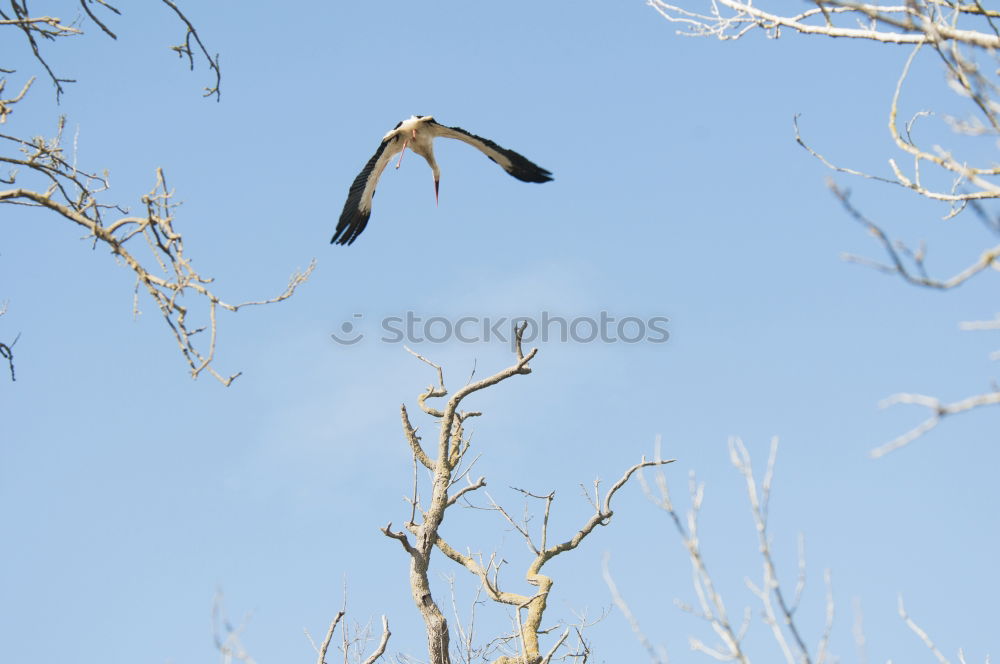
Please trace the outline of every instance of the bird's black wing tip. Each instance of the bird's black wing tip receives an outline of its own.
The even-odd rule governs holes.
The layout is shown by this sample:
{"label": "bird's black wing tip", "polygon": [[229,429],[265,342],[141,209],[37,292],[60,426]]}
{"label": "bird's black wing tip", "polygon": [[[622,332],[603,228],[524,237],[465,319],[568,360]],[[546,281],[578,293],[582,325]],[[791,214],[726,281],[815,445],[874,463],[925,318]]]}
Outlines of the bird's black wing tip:
{"label": "bird's black wing tip", "polygon": [[545,183],[553,180],[553,174],[549,171],[537,165],[518,155],[521,158],[517,160],[512,160],[512,167],[510,173],[513,177],[525,182],[538,183]]}
{"label": "bird's black wing tip", "polygon": [[349,246],[356,240],[366,227],[371,214],[365,214],[359,210],[353,214],[346,212],[342,215],[336,231],[331,240],[330,244],[337,244],[343,246]]}
{"label": "bird's black wing tip", "polygon": [[360,230],[354,228],[344,229],[344,232],[339,231],[332,237],[330,244],[334,244],[342,246],[349,246],[355,241],[360,233]]}
{"label": "bird's black wing tip", "polygon": [[335,235],[331,240],[330,244],[332,245],[347,246],[351,245],[355,240],[357,238],[357,234],[352,234],[346,233],[339,237]]}

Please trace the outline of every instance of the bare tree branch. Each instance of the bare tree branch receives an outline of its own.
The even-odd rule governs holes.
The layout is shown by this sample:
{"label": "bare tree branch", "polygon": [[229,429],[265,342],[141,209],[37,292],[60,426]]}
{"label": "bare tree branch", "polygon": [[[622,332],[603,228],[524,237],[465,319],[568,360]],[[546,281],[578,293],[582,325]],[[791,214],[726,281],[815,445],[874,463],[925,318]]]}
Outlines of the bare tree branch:
{"label": "bare tree branch", "polygon": [[[0,133],[0,162],[10,168],[0,179],[0,184],[10,187],[0,191],[0,204],[42,208],[82,227],[93,244],[103,246],[135,275],[136,297],[132,313],[139,315],[138,291],[145,290],[157,305],[194,377],[205,371],[227,386],[241,373],[222,375],[214,367],[217,338],[217,314],[219,308],[234,312],[246,306],[275,303],[289,298],[310,275],[315,265],[314,261],[304,270],[293,273],[285,290],[275,297],[232,304],[219,297],[212,286],[212,279],[197,272],[185,254],[182,236],[174,228],[174,193],[167,185],[163,171],[158,169],[153,189],[140,199],[145,212],[132,216],[120,204],[103,202],[103,195],[110,186],[107,172],[85,171],[77,167],[77,154],[67,154],[61,142],[66,119],[60,118],[53,138],[35,137],[28,139]],[[0,9],[0,25],[19,29],[25,36],[37,61],[42,64],[56,88],[57,100],[64,90],[62,84],[71,81],[54,74],[40,49],[40,43],[83,33],[81,29],[50,16],[30,16],[26,0],[10,0],[10,12]],[[185,24],[187,31],[183,45],[174,49],[194,64],[193,44],[203,54],[217,78],[206,94],[218,97],[221,77],[217,56],[210,56],[195,28],[174,1],[161,0]],[[0,124],[6,123],[17,104],[24,99],[35,79],[30,77],[15,96],[4,97],[5,78],[0,78]],[[121,12],[105,0],[79,0],[88,18],[112,39],[118,37],[93,11],[91,4],[117,15]],[[184,297],[187,293],[204,306],[197,312]],[[11,344],[0,347],[4,359],[11,360]]]}
{"label": "bare tree branch", "polygon": [[[825,628],[819,640],[814,660],[795,619],[795,612],[804,587],[804,554],[800,544],[799,576],[793,596],[793,603],[787,600],[778,576],[772,553],[768,525],[768,511],[778,447],[778,439],[773,439],[765,473],[759,483],[754,473],[749,453],[741,440],[734,438],[729,441],[730,461],[742,477],[758,539],[757,548],[763,563],[763,579],[759,584],[746,579],[745,583],[760,603],[763,620],[787,664],[809,664],[829,661],[828,647],[834,612],[828,574],[827,610]],[[731,624],[724,599],[706,565],[699,534],[699,514],[704,497],[704,486],[697,483],[692,473],[689,486],[691,505],[685,519],[675,509],[665,474],[661,472],[655,475],[656,492],[640,474],[640,482],[648,499],[668,514],[687,552],[692,568],[692,582],[698,601],[698,611],[682,605],[683,609],[703,619],[721,642],[710,645],[695,637],[690,638],[691,647],[719,661],[734,661],[749,664],[750,658],[743,641],[750,626],[750,609],[746,610],[743,624],[738,628]],[[615,588],[616,602],[623,610],[655,663],[662,660],[638,627],[638,623]],[[660,442],[657,438],[655,457],[659,457]],[[608,586],[615,586],[607,576]]]}
{"label": "bare tree branch", "polygon": [[[34,82],[35,78],[31,77],[24,85],[18,94],[13,97],[6,99],[0,98],[0,124],[5,123],[8,115],[12,112],[12,107],[23,99]],[[2,94],[6,83],[6,79],[0,79],[0,94]],[[10,183],[10,181],[0,179],[0,181]]]}
{"label": "bare tree branch", "polygon": [[[689,477],[689,489],[691,508],[683,520],[673,503],[665,473],[658,473],[654,476],[658,493],[654,491],[640,472],[640,483],[647,498],[668,514],[687,551],[692,571],[692,581],[699,603],[700,612],[696,614],[708,623],[715,634],[722,642],[716,646],[708,646],[699,639],[691,637],[690,646],[720,661],[735,661],[748,664],[749,659],[742,646],[742,640],[749,622],[745,619],[742,627],[734,627],[729,617],[725,603],[709,571],[702,552],[698,531],[700,511],[704,496],[704,486],[697,483],[693,474]],[[654,458],[660,459],[660,440],[658,436]]]}
{"label": "bare tree branch", "polygon": [[[522,342],[526,324],[521,324],[515,330],[515,363],[475,382],[470,382],[449,396],[440,365],[407,348],[410,353],[436,371],[437,381],[417,397],[422,412],[436,419],[439,432],[437,450],[434,458],[425,451],[405,408],[401,408],[402,429],[415,461],[431,471],[431,495],[428,504],[418,503],[417,474],[414,478],[411,517],[404,531],[393,532],[390,524],[382,529],[383,534],[400,542],[410,558],[410,583],[413,599],[424,620],[428,643],[428,656],[431,664],[448,664],[450,660],[448,623],[432,595],[429,579],[430,556],[435,549],[476,576],[486,597],[513,610],[514,633],[491,641],[506,652],[493,660],[493,664],[540,664],[571,658],[584,663],[590,652],[579,633],[579,645],[574,648],[568,641],[572,631],[567,626],[543,653],[539,637],[553,632],[555,627],[543,628],[542,621],[553,579],[541,573],[543,566],[555,556],[574,549],[599,526],[607,525],[613,515],[612,502],[615,494],[642,468],[670,463],[664,460],[648,461],[644,459],[627,470],[602,496],[598,493],[594,513],[572,537],[555,545],[549,545],[548,524],[554,493],[542,495],[520,490],[528,498],[545,502],[539,546],[533,540],[526,521],[519,523],[487,494],[491,511],[498,512],[521,533],[534,556],[525,574],[526,582],[537,589],[531,594],[512,592],[500,588],[499,573],[503,561],[494,555],[463,553],[446,541],[439,531],[447,509],[486,484],[485,477],[472,482],[467,476],[475,460],[463,471],[457,470],[472,443],[464,428],[465,420],[481,415],[476,411],[460,411],[463,401],[475,393],[531,371],[529,364],[537,353],[537,348],[524,353]],[[459,625],[459,653],[470,662],[473,650],[485,658],[494,648],[474,649],[470,635]],[[449,397],[440,409],[428,403],[428,399]],[[456,486],[456,481],[466,477],[466,486]]]}
{"label": "bare tree branch", "polygon": [[[16,344],[19,338],[18,334],[10,344],[0,343],[0,359],[3,359],[7,361],[11,379],[12,382],[16,381],[12,347]],[[7,303],[5,302],[0,303],[0,318],[7,313]]]}
{"label": "bare tree branch", "polygon": [[391,525],[382,529],[384,535],[399,540],[410,557],[410,582],[413,599],[425,622],[431,664],[450,664],[448,623],[432,595],[428,573],[431,553],[439,537],[438,532],[448,506],[454,504],[448,494],[456,467],[463,453],[463,421],[468,415],[461,414],[458,409],[463,400],[475,392],[497,384],[515,375],[531,373],[527,365],[537,352],[534,348],[526,357],[520,349],[525,326],[521,325],[516,332],[515,341],[518,361],[511,366],[477,382],[464,386],[449,398],[443,410],[435,408],[426,403],[427,398],[440,398],[449,394],[444,386],[443,372],[439,366],[407,348],[410,353],[437,370],[438,385],[429,387],[418,399],[421,409],[426,413],[440,420],[437,455],[433,460],[423,451],[404,408],[401,412],[404,434],[416,459],[433,471],[433,476],[430,502],[419,524],[411,522],[407,526],[416,541],[411,545],[404,532],[391,532]]}
{"label": "bare tree branch", "polygon": [[[974,30],[964,30],[953,27],[943,20],[928,25],[924,19],[928,16],[919,9],[937,3],[909,2],[894,6],[886,6],[868,2],[842,2],[835,0],[824,0],[814,3],[818,6],[795,14],[782,14],[761,9],[749,0],[712,0],[706,13],[694,12],[660,0],[648,0],[647,4],[655,9],[665,19],[683,27],[679,34],[687,36],[711,36],[723,40],[739,39],[754,29],[761,29],[774,39],[780,37],[782,29],[789,29],[803,34],[868,40],[896,44],[938,44],[955,41],[987,49],[1000,48],[1000,37]],[[995,12],[971,12],[956,3],[950,4],[956,13],[994,17]],[[867,18],[868,27],[846,27],[859,15]],[[732,12],[724,15],[723,8]]]}
{"label": "bare tree branch", "polygon": [[542,656],[538,637],[541,632],[541,624],[554,581],[551,577],[541,574],[541,570],[546,563],[557,555],[576,548],[599,525],[608,525],[612,516],[611,501],[616,492],[624,485],[635,472],[643,468],[668,464],[674,460],[660,460],[648,461],[644,459],[626,471],[604,496],[603,503],[592,517],[570,539],[546,548],[548,513],[555,494],[541,496],[521,490],[528,497],[544,500],[546,516],[544,520],[541,535],[541,546],[535,546],[525,526],[517,523],[504,509],[491,499],[492,507],[520,532],[535,555],[525,574],[526,581],[539,589],[531,596],[501,590],[490,576],[491,564],[485,565],[470,555],[461,554],[439,536],[436,542],[437,548],[449,558],[466,568],[480,579],[489,597],[496,602],[516,607],[519,620],[521,610],[528,610],[525,618],[518,624],[524,662],[534,662],[551,658],[555,651],[551,648],[547,655]]}
{"label": "bare tree branch", "polygon": [[192,38],[216,77],[214,84],[205,88],[204,97],[215,96],[217,102],[221,100],[220,88],[221,84],[221,71],[219,61],[219,54],[210,55],[192,23],[171,0],[160,0],[174,11],[187,28],[183,44],[171,47],[181,57],[187,57],[190,71],[194,71],[194,55],[191,45]]}
{"label": "bare tree branch", "polygon": [[[83,35],[85,31],[73,23],[67,25],[60,18],[49,16],[31,16],[26,0],[10,0],[10,13],[0,9],[0,28],[7,26],[19,29],[25,37],[36,61],[42,66],[56,90],[57,102],[65,90],[62,84],[76,82],[76,79],[65,78],[56,74],[43,55],[40,42]],[[216,77],[213,85],[206,87],[204,96],[214,96],[220,99],[221,71],[219,64],[219,55],[210,55],[193,24],[172,0],[160,0],[172,10],[186,27],[184,41],[179,45],[171,47],[181,57],[187,57],[190,69],[194,70],[194,51],[192,47],[192,40]],[[89,5],[96,4],[116,15],[122,15],[121,11],[104,0],[80,0],[80,4],[87,16],[104,34],[113,39],[117,39],[117,35],[95,14]],[[14,70],[2,70],[10,74]]]}
{"label": "bare tree branch", "polygon": [[[17,156],[0,155],[0,161],[13,167],[3,182],[13,187],[0,192],[0,203],[42,208],[80,226],[94,243],[105,247],[136,276],[136,290],[145,290],[157,305],[194,377],[205,371],[227,386],[240,374],[225,376],[217,372],[213,364],[217,338],[217,312],[219,308],[233,312],[245,307],[279,302],[288,298],[307,280],[315,266],[315,260],[303,271],[293,273],[285,290],[273,298],[231,304],[221,299],[211,285],[213,280],[199,273],[185,253],[183,238],[174,228],[174,192],[168,188],[163,171],[158,168],[154,188],[140,199],[145,213],[131,216],[121,205],[100,202],[109,185],[108,175],[84,171],[76,167],[76,155],[67,155],[61,142],[65,121],[60,119],[55,136],[49,139],[37,137],[30,141],[0,133],[0,143],[17,149]],[[195,325],[188,320],[192,310],[182,297],[189,293],[205,303],[205,312]],[[41,185],[38,189],[18,186],[21,177],[16,168],[23,169]],[[137,316],[139,312],[137,301],[132,310]],[[119,216],[113,220],[105,218],[111,214]]]}
{"label": "bare tree branch", "polygon": [[375,651],[364,661],[364,664],[374,664],[385,652],[391,633],[389,629],[388,621],[385,615],[381,616],[382,627],[382,631],[379,643],[377,646]]}
{"label": "bare tree branch", "polygon": [[447,504],[449,507],[455,503],[465,495],[470,492],[474,491],[487,485],[484,478],[480,477],[476,482],[469,484],[453,494],[450,497]]}
{"label": "bare tree branch", "polygon": [[108,9],[118,16],[122,13],[120,11],[103,0],[80,0],[80,4],[90,19],[107,35],[113,39],[117,39],[117,36],[101,21],[97,17],[91,10],[89,5],[95,1],[102,6]]}
{"label": "bare tree branch", "polygon": [[223,595],[221,591],[217,591],[213,602],[212,615],[214,644],[222,656],[222,664],[232,664],[239,661],[245,664],[256,664],[255,660],[249,654],[242,643],[241,636],[250,618],[250,614],[245,615],[240,624],[234,626],[226,615],[223,603]]}
{"label": "bare tree branch", "polygon": [[883,401],[879,406],[884,407],[900,404],[912,404],[925,407],[932,413],[929,417],[912,429],[883,445],[872,450],[869,455],[874,458],[878,458],[907,445],[934,428],[947,416],[964,412],[980,407],[996,405],[1000,404],[1000,391],[994,391],[972,396],[962,400],[945,404],[939,399],[928,395],[904,393],[894,395]]}
{"label": "bare tree branch", "polygon": [[[39,40],[48,41],[82,35],[85,31],[73,24],[67,25],[59,18],[52,16],[30,16],[27,0],[10,0],[11,13],[0,9],[0,28],[5,26],[18,28],[28,41],[28,45],[35,58],[45,71],[56,90],[56,101],[65,93],[62,83],[75,83],[76,79],[64,78],[56,74],[43,55]],[[170,0],[160,0],[172,10],[186,27],[183,44],[170,47],[181,57],[187,57],[189,68],[194,71],[194,51],[191,43],[193,39],[215,76],[214,85],[205,88],[205,97],[213,96],[219,100],[222,77],[218,54],[211,56],[194,26],[175,3]],[[114,40],[119,38],[90,8],[90,4],[97,4],[112,13],[120,16],[122,12],[104,0],[80,0],[80,4],[89,19],[106,35]],[[14,70],[2,70],[10,74]]]}
{"label": "bare tree branch", "polygon": [[656,650],[642,629],[638,621],[625,599],[620,592],[611,574],[609,567],[610,556],[606,553],[602,562],[602,573],[604,580],[612,595],[612,600],[627,620],[634,634],[648,654],[651,664],[668,664],[668,659],[666,655]]}
{"label": "bare tree branch", "polygon": [[[345,664],[351,661],[361,664],[361,659],[371,639],[370,622],[367,626],[356,625],[353,636],[348,634],[348,625],[345,619],[347,611],[347,591],[345,582],[343,605],[331,621],[321,645],[317,646],[306,628],[304,632],[317,654],[316,664],[329,664],[326,658],[337,627],[341,626],[342,642],[341,649]],[[372,654],[364,660],[363,664],[374,664],[384,653],[391,634],[386,616],[381,616],[382,630],[378,644]]]}
{"label": "bare tree branch", "polygon": [[[47,16],[39,17],[31,17],[27,4],[27,0],[10,0],[11,13],[9,14],[0,8],[0,27],[8,26],[18,28],[25,37],[34,57],[47,73],[55,88],[57,102],[64,90],[62,84],[76,81],[74,79],[62,78],[56,75],[42,54],[39,45],[39,39],[52,40],[59,38],[83,34],[80,29],[66,25],[59,18]],[[13,70],[5,70],[9,73]]]}
{"label": "bare tree branch", "polygon": [[[770,626],[775,640],[780,646],[789,664],[799,661],[809,664],[812,660],[808,648],[793,618],[794,608],[786,601],[773,560],[767,529],[767,512],[778,446],[778,438],[773,438],[764,479],[758,492],[757,481],[754,475],[749,453],[740,439],[730,439],[730,461],[744,478],[758,538],[759,549],[764,565],[763,582],[759,587],[747,580],[748,585],[761,602],[764,609],[765,622]],[[794,655],[781,627],[788,630],[796,649]],[[777,601],[777,607],[772,601],[772,597]],[[804,568],[804,561],[799,565]]]}
{"label": "bare tree branch", "polygon": [[[831,572],[824,571],[825,595],[825,620],[813,658],[796,619],[800,589],[804,582],[800,578],[795,592],[796,600],[789,604],[777,575],[768,525],[768,508],[777,452],[777,439],[773,439],[765,473],[759,483],[754,473],[749,453],[739,438],[729,440],[730,461],[743,479],[757,538],[757,549],[764,565],[762,583],[746,582],[759,602],[764,624],[770,632],[771,639],[778,647],[786,664],[828,663],[839,661],[829,650],[835,615]],[[640,482],[648,499],[669,514],[692,563],[694,589],[698,598],[700,612],[681,604],[682,609],[705,620],[722,643],[710,646],[694,636],[690,638],[690,646],[718,661],[750,663],[750,654],[744,641],[749,625],[749,609],[743,626],[737,630],[732,627],[726,615],[725,603],[705,565],[698,528],[698,517],[704,497],[704,487],[692,478],[690,485],[691,506],[685,522],[675,509],[664,472],[655,473],[656,492],[640,473]],[[605,560],[605,579],[611,590],[615,603],[622,611],[654,664],[664,664],[668,659],[651,645],[612,579]],[[948,660],[935,645],[926,632],[909,617],[900,598],[899,615],[914,634],[919,637],[940,663],[948,664]],[[860,662],[866,663],[866,640],[861,626],[860,607],[856,602],[854,633]],[[800,569],[804,568],[804,555],[800,548]],[[966,664],[960,649],[958,655],[960,664]],[[759,639],[747,639],[757,647]],[[660,457],[658,440],[655,457]],[[767,661],[773,661],[773,655],[765,655]]]}
{"label": "bare tree branch", "polygon": [[[103,226],[101,211],[111,206],[98,204],[94,196],[98,190],[91,187],[80,189],[78,175],[57,170],[65,167],[57,143],[47,145],[37,144],[29,160],[15,160],[50,177],[53,183],[45,193],[21,188],[0,191],[0,203],[25,203],[48,209],[86,229],[89,236],[106,247],[136,275],[136,287],[142,286],[153,299],[171,330],[194,378],[205,370],[227,387],[240,373],[224,377],[214,367],[217,332],[217,308],[235,312],[244,307],[280,302],[290,297],[308,278],[315,266],[313,261],[305,271],[293,273],[284,292],[270,299],[231,304],[218,297],[210,287],[212,280],[199,274],[185,256],[182,236],[173,230],[173,192],[168,190],[162,170],[158,169],[155,187],[141,199],[146,208],[146,215],[122,217],[108,226]],[[191,327],[188,322],[189,308],[181,303],[181,296],[187,292],[205,299],[207,305],[208,323],[199,327]],[[165,276],[157,274],[139,259],[128,243],[136,237],[143,237]],[[205,346],[196,345],[198,334],[208,331],[208,340]],[[79,188],[75,199],[65,198],[72,184]],[[60,192],[65,200],[60,202],[53,196]],[[0,161],[16,161],[0,156]],[[105,186],[106,180],[96,179]]]}
{"label": "bare tree branch", "polygon": [[945,657],[935,645],[925,630],[924,630],[911,619],[905,608],[902,596],[898,597],[898,612],[900,616],[910,630],[919,637],[935,657],[940,664],[950,664],[949,660]]}
{"label": "bare tree branch", "polygon": [[420,443],[420,439],[416,432],[415,428],[411,425],[405,405],[401,405],[401,418],[405,436],[412,449],[415,458],[428,469],[433,470],[434,465],[424,451]]}
{"label": "bare tree branch", "polygon": [[345,615],[345,611],[341,610],[335,615],[330,624],[326,635],[321,645],[317,650],[317,660],[316,664],[326,664],[326,655],[334,633],[338,624]]}
{"label": "bare tree branch", "polygon": [[[971,104],[969,117],[942,116],[944,124],[954,132],[994,142],[1000,139],[1000,14],[977,1],[939,0],[908,0],[895,5],[853,0],[813,0],[812,6],[796,12],[772,0],[690,0],[691,8],[661,0],[647,0],[662,17],[681,27],[680,34],[735,40],[757,29],[771,38],[780,38],[784,29],[802,34],[866,40],[913,47],[899,75],[889,106],[887,127],[894,144],[911,167],[905,169],[895,157],[887,160],[892,175],[877,175],[837,165],[807,143],[799,132],[798,115],[793,122],[795,140],[816,159],[838,173],[903,187],[930,201],[941,201],[950,205],[944,219],[951,219],[971,208],[995,235],[1000,229],[1000,218],[985,213],[983,203],[1000,199],[1000,166],[992,156],[992,148],[967,158],[937,144],[920,144],[914,130],[917,121],[932,115],[928,110],[917,111],[906,123],[900,123],[901,96],[913,66],[921,52],[934,55],[944,70],[948,86],[961,99]],[[979,257],[945,279],[931,276],[925,263],[927,251],[922,242],[916,250],[897,240],[853,205],[847,190],[831,182],[829,187],[851,217],[863,225],[888,256],[888,263],[848,254],[843,258],[900,277],[912,285],[941,290],[950,290],[974,278],[1000,270],[1000,244],[979,251]],[[995,393],[988,392],[945,407],[936,398],[909,394],[904,402],[894,397],[891,403],[920,403],[936,413],[913,429],[871,452],[876,458],[904,446],[935,427],[943,415],[998,403]]]}

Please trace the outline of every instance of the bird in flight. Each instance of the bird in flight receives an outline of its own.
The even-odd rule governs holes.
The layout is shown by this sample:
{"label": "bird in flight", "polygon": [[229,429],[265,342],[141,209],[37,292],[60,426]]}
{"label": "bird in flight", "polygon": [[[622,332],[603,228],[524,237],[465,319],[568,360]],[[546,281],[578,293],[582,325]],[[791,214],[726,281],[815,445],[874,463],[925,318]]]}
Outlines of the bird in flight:
{"label": "bird in flight", "polygon": [[366,227],[371,213],[372,201],[378,181],[384,169],[396,154],[400,155],[395,168],[400,166],[406,148],[408,147],[427,161],[433,172],[436,201],[438,197],[440,171],[433,154],[433,138],[442,137],[460,140],[478,149],[512,176],[522,181],[541,183],[552,180],[551,173],[516,152],[502,147],[488,139],[477,136],[461,128],[444,126],[436,122],[432,116],[410,116],[385,135],[375,153],[358,175],[351,186],[331,244],[351,245]]}

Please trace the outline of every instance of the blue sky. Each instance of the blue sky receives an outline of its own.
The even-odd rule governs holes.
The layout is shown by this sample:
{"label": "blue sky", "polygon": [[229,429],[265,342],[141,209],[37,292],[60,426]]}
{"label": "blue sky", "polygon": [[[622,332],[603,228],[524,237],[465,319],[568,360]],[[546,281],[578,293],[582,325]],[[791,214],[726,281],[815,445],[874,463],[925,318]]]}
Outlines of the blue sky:
{"label": "blue sky", "polygon": [[[810,576],[801,619],[813,645],[820,636],[823,568],[832,569],[838,611],[832,650],[854,662],[851,605],[861,598],[871,660],[932,661],[896,615],[896,594],[947,655],[963,646],[970,662],[996,652],[997,536],[995,413],[977,411],[951,421],[903,451],[876,462],[866,452],[920,421],[919,409],[878,410],[879,399],[903,390],[956,399],[989,389],[991,334],[958,331],[958,322],[992,317],[986,280],[943,295],[841,261],[842,251],[882,258],[875,243],[842,211],[823,183],[830,173],[793,142],[792,116],[814,147],[841,164],[886,174],[892,150],[885,113],[907,50],[828,40],[750,37],[735,43],[684,38],[639,0],[629,3],[316,3],[281,12],[264,4],[225,2],[184,8],[223,67],[221,104],[198,96],[209,75],[201,64],[190,73],[166,47],[181,38],[180,28],[157,2],[138,3],[113,21],[117,43],[97,33],[46,46],[55,70],[77,79],[58,105],[42,79],[3,130],[20,135],[50,133],[60,112],[77,138],[80,165],[111,171],[113,200],[135,206],[161,165],[183,205],[175,218],[190,257],[230,302],[277,294],[293,271],[317,259],[314,277],[288,302],[221,317],[218,369],[245,372],[228,390],[205,376],[194,383],[151,301],[133,321],[130,273],[64,221],[36,210],[4,209],[5,250],[0,256],[1,340],[17,335],[17,383],[4,382],[0,488],[6,552],[0,583],[0,662],[213,662],[210,610],[218,587],[233,618],[252,611],[244,642],[258,662],[312,661],[304,626],[317,636],[339,607],[345,579],[354,620],[388,614],[394,635],[388,652],[424,656],[420,619],[408,596],[406,557],[377,527],[406,519],[411,466],[397,416],[434,377],[399,345],[378,342],[378,320],[412,311],[423,316],[668,316],[666,344],[542,343],[533,372],[475,397],[475,438],[492,496],[519,510],[511,485],[558,496],[553,527],[568,536],[589,516],[578,484],[617,477],[663,438],[673,490],[682,497],[691,469],[708,485],[702,528],[704,547],[734,615],[753,602],[742,581],[761,572],[749,512],[725,447],[728,436],[742,436],[762,469],[772,435],[782,440],[772,507],[773,540],[782,579],[794,584],[797,533],[805,536]],[[694,661],[686,636],[711,639],[706,626],[675,608],[674,599],[693,603],[689,566],[668,520],[629,485],[619,496],[614,523],[550,566],[556,583],[551,620],[611,605],[599,571],[603,554],[648,634],[678,661]],[[442,198],[435,208],[430,170],[413,154],[383,176],[369,227],[352,247],[328,246],[348,187],[387,130],[410,114],[429,114],[515,149],[554,173],[552,184],[524,185],[460,142],[437,142]],[[991,239],[971,215],[943,222],[944,210],[889,187],[837,176],[865,212],[908,240],[931,242],[930,268],[948,274],[972,260]],[[461,513],[446,522],[445,535],[463,549],[504,551],[511,590],[523,591],[524,545],[489,514]],[[451,343],[415,347],[444,366],[450,386],[507,365],[505,345]],[[614,612],[591,630],[596,661],[644,661],[624,619]],[[908,112],[952,104],[935,61],[923,57],[903,99]],[[366,339],[341,347],[328,336],[359,312]],[[38,74],[25,49],[9,34],[3,66]],[[438,594],[446,602],[445,573],[472,587],[468,573],[437,561]],[[757,662],[776,656],[765,638],[755,637]],[[47,12],[70,19],[78,7],[67,1]]]}

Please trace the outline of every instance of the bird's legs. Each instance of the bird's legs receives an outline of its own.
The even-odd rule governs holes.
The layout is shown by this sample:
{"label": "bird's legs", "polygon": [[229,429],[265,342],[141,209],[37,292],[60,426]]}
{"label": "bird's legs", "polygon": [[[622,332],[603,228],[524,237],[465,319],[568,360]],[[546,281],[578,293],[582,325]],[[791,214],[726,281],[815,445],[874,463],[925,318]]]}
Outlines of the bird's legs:
{"label": "bird's legs", "polygon": [[[404,140],[403,148],[400,153],[400,156],[397,162],[396,169],[400,169],[402,159],[409,142],[410,138]],[[412,131],[412,138],[416,140],[416,131],[414,128]]]}
{"label": "bird's legs", "polygon": [[400,153],[400,156],[398,160],[395,168],[398,169],[400,168],[402,159],[408,144],[409,138],[404,141],[403,147]]}

